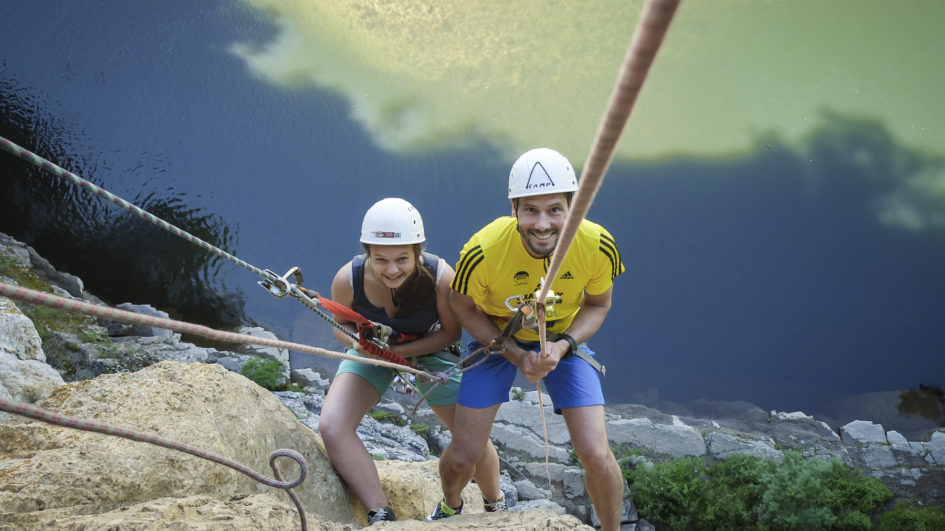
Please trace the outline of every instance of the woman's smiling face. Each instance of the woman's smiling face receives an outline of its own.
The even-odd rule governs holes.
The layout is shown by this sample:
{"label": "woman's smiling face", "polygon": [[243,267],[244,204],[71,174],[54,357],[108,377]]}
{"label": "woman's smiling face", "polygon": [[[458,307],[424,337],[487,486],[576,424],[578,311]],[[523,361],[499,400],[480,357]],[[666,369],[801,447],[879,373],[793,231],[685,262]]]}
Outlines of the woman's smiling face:
{"label": "woman's smiling face", "polygon": [[385,286],[391,289],[398,289],[411,274],[416,266],[416,258],[411,245],[396,245],[392,246],[382,245],[371,245],[369,255],[370,267],[377,279]]}

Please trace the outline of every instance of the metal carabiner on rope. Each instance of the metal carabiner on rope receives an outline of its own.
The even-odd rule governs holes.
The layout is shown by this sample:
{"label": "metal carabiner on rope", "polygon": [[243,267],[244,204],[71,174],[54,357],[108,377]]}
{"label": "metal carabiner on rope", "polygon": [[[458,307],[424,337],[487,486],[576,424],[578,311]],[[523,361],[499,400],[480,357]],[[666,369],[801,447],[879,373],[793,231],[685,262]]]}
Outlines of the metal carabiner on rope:
{"label": "metal carabiner on rope", "polygon": [[[290,295],[296,298],[319,316],[348,336],[357,341],[358,335],[352,332],[338,323],[331,316],[320,309],[319,296],[317,292],[304,288],[301,284],[305,281],[299,266],[294,266],[281,276],[268,269],[263,270],[270,277],[256,282],[273,296],[282,299]],[[290,277],[295,282],[290,281]]]}
{"label": "metal carabiner on rope", "polygon": [[[527,295],[513,295],[505,300],[506,307],[511,311],[515,312],[524,305],[532,311],[525,315],[521,323],[521,327],[533,329],[538,327],[538,302],[544,282],[544,278],[541,278],[538,288],[533,294]],[[556,315],[556,299],[553,297],[546,297],[544,304],[544,314],[547,319],[554,319]]]}
{"label": "metal carabiner on rope", "polygon": [[[355,340],[359,340],[359,334],[354,333],[342,326],[336,321],[319,309],[320,303],[320,295],[316,292],[302,286],[304,278],[299,267],[294,265],[284,276],[272,275],[278,280],[274,282],[266,281],[257,282],[277,298],[284,298],[289,295],[298,299],[345,334]],[[371,326],[364,327],[370,342],[381,349],[389,349],[390,338],[394,332],[391,327],[380,323],[372,322]],[[295,283],[288,281],[291,276]]]}
{"label": "metal carabiner on rope", "polygon": [[[544,303],[544,312],[545,318],[553,320],[556,316],[556,299],[554,296],[550,297],[546,296]],[[544,285],[545,280],[543,276],[540,280],[538,289],[534,292],[533,299],[533,309],[535,309],[537,313],[540,296]],[[553,290],[551,295],[554,295]]]}
{"label": "metal carabiner on rope", "polygon": [[[303,284],[303,277],[301,271],[298,266],[294,266],[281,277],[268,269],[264,270],[271,278],[261,280],[256,282],[274,296],[281,299],[291,294],[293,286]],[[289,277],[291,276],[295,282],[290,282]]]}

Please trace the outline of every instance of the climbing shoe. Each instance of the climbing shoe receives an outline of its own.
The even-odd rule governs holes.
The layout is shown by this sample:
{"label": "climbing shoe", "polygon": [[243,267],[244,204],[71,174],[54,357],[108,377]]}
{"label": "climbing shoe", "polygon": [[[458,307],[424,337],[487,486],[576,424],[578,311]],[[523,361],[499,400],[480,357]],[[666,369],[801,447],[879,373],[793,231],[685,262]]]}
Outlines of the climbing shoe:
{"label": "climbing shoe", "polygon": [[439,502],[434,510],[425,520],[430,521],[439,520],[460,514],[462,510],[463,505],[462,501],[458,508],[451,508],[444,499]]}
{"label": "climbing shoe", "polygon": [[394,512],[391,507],[388,506],[383,508],[376,511],[369,511],[368,514],[369,525],[384,521],[396,521],[396,518]]}
{"label": "climbing shoe", "polygon": [[508,507],[504,496],[495,501],[490,501],[484,497],[482,498],[485,512],[495,512],[508,511]]}

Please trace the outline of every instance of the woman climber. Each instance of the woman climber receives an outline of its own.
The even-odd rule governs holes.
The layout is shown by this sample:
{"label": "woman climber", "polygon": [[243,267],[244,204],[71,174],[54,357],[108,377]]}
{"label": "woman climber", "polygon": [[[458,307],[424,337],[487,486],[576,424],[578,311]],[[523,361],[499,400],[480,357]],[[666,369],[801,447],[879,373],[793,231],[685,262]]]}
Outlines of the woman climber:
{"label": "woman climber", "polygon": [[[443,372],[455,365],[457,357],[447,349],[461,338],[461,326],[447,303],[454,271],[444,260],[423,250],[425,238],[421,215],[409,202],[398,198],[387,198],[375,203],[364,215],[360,241],[365,252],[355,257],[339,269],[332,282],[332,300],[352,309],[370,320],[390,327],[401,336],[415,339],[396,343],[392,340],[389,350],[406,359],[413,366],[431,373]],[[397,376],[392,369],[344,359],[340,365],[330,387],[320,415],[319,429],[334,468],[367,510],[369,523],[396,520],[382,487],[374,461],[355,431],[363,416],[375,406]],[[498,456],[490,441],[488,449],[476,466],[476,476],[488,510],[506,509],[497,478],[499,466]],[[428,404],[447,427],[452,429],[454,411],[461,375],[456,374],[446,383],[437,387],[427,398]],[[352,346],[347,353],[369,358],[376,358],[360,346]],[[435,382],[417,378],[417,386],[425,394]],[[355,324],[336,314],[336,320],[350,330],[355,331]],[[335,330],[336,337],[346,346],[352,341],[342,331]]]}

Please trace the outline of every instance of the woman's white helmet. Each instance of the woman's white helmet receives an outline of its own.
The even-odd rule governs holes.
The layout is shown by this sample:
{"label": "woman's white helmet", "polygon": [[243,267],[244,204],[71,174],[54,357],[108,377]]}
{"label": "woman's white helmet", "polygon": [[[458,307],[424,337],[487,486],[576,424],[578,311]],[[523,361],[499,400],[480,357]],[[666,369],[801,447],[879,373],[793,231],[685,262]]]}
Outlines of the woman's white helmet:
{"label": "woman's white helmet", "polygon": [[406,245],[425,242],[425,237],[422,219],[416,208],[404,199],[398,198],[384,198],[370,207],[363,218],[360,241],[365,244],[386,245]]}
{"label": "woman's white helmet", "polygon": [[574,171],[568,159],[555,150],[547,148],[537,148],[528,151],[519,157],[512,167],[509,178],[509,199],[538,195],[573,192],[578,189],[577,179]]}

